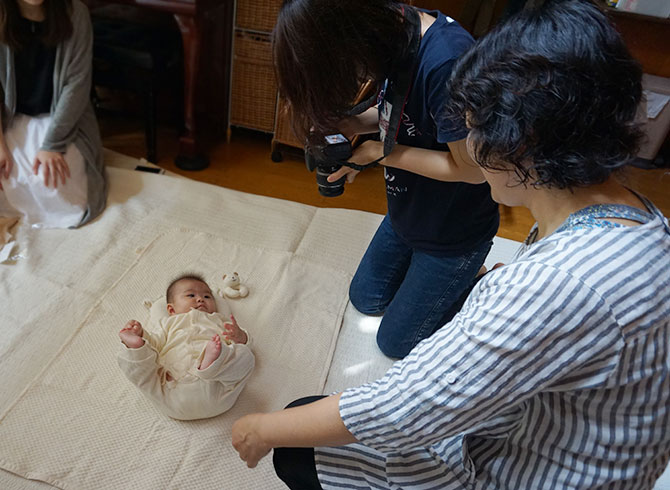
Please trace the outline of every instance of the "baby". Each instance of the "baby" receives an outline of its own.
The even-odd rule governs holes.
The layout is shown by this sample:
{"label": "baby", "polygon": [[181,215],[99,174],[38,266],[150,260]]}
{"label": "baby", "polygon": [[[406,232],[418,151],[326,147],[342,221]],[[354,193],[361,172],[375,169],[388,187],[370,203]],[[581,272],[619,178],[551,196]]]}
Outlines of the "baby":
{"label": "baby", "polygon": [[145,330],[137,320],[130,320],[119,333],[123,347],[118,357],[119,365],[127,377],[165,414],[175,419],[188,420],[212,417],[224,412],[234,404],[254,368],[255,358],[249,346],[250,340],[247,332],[239,327],[234,317],[230,314],[230,323],[218,312],[216,302],[210,288],[202,278],[188,274],[173,281],[167,289],[166,296],[168,316],[150,323],[150,331]]}

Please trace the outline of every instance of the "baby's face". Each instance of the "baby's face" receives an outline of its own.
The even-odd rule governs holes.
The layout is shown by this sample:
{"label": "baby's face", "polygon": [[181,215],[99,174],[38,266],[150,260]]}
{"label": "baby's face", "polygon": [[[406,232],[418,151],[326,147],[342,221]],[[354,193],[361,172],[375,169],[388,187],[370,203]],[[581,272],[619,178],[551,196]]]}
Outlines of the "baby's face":
{"label": "baby's face", "polygon": [[185,313],[189,312],[192,308],[208,313],[212,313],[217,311],[216,303],[211,291],[207,284],[196,280],[189,279],[185,279],[180,281],[174,286],[172,302],[168,306],[168,311],[171,315]]}

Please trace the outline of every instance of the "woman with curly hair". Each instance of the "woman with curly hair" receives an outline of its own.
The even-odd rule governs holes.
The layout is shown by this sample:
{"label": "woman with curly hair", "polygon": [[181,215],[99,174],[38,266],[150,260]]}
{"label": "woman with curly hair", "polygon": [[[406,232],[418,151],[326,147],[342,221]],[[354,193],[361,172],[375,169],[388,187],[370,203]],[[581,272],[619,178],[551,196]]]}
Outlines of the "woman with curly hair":
{"label": "woman with curly hair", "polygon": [[6,0],[0,3],[0,82],[2,101],[0,140],[0,215],[23,214],[30,224],[52,227],[76,227],[90,221],[103,211],[106,201],[106,183],[102,159],[102,147],[97,123],[90,100],[92,68],[92,31],[88,9],[78,0]]}
{"label": "woman with curly hair", "polygon": [[448,106],[469,124],[468,149],[482,170],[496,202],[529,208],[537,222],[513,261],[490,272],[479,281],[454,319],[422,342],[378,380],[325,398],[301,400],[281,412],[248,415],[235,423],[231,442],[250,467],[273,448],[276,472],[292,488],[512,489],[651,488],[668,463],[670,452],[670,223],[650,201],[619,183],[616,173],[634,159],[640,134],[633,121],[641,95],[641,71],[603,12],[586,0],[555,0],[511,18],[475,44],[454,67]]}

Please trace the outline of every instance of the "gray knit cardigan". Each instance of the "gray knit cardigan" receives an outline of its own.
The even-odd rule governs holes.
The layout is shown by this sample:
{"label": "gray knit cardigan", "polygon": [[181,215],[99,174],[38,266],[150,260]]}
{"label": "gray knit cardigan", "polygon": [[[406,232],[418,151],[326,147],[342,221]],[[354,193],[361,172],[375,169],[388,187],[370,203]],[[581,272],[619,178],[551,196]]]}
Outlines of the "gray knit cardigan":
{"label": "gray knit cardigan", "polygon": [[[79,0],[73,0],[71,11],[73,30],[72,36],[57,46],[53,79],[53,97],[51,105],[51,124],[40,149],[64,153],[68,144],[74,143],[83,156],[86,166],[88,185],[88,200],[87,209],[79,225],[80,226],[98,216],[105,208],[107,196],[107,183],[104,168],[100,132],[90,99],[92,72],[92,50],[93,38],[89,9]],[[11,124],[16,110],[16,85],[13,53],[7,45],[0,44],[0,80],[2,92],[2,120],[3,132]]]}

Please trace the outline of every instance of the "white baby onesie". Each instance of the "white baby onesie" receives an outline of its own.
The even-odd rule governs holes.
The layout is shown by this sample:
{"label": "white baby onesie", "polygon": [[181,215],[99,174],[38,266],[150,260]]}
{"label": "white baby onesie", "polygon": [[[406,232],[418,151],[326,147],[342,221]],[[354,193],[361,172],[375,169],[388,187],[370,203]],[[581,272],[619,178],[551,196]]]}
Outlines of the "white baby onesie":
{"label": "white baby onesie", "polygon": [[[251,339],[246,331],[248,339],[247,344],[227,343],[224,339],[220,356],[206,369],[198,370],[207,343],[214,334],[223,334],[223,324],[230,321],[219,313],[208,313],[197,310],[192,310],[186,313],[164,317],[157,322],[150,322],[144,330],[143,338],[147,341],[141,348],[130,349],[123,345],[118,357],[120,367],[130,381],[134,384],[165,414],[175,419],[188,420],[212,417],[227,411],[236,401],[255,365],[255,358],[249,346]],[[168,371],[173,379],[167,382]]]}

